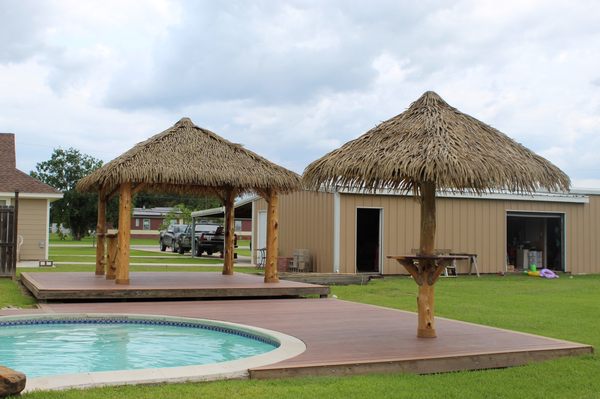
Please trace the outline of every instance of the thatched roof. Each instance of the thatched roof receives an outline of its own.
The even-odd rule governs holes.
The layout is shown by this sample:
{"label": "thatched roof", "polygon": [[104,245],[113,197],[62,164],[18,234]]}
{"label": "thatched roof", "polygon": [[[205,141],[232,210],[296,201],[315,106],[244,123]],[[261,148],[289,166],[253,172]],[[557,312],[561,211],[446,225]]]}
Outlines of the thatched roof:
{"label": "thatched roof", "polygon": [[300,184],[300,177],[295,173],[275,164],[237,144],[232,143],[212,132],[197,126],[188,118],[183,118],[172,127],[136,145],[126,152],[79,181],[76,188],[81,191],[98,191],[102,188],[110,193],[122,183],[144,184],[144,191],[190,193],[218,192],[224,188],[235,188],[240,192],[253,192],[271,189],[284,193],[296,190]]}
{"label": "thatched roof", "polygon": [[311,188],[343,186],[371,190],[382,188],[406,190],[418,189],[418,182],[434,181],[439,189],[482,192],[497,189],[502,189],[517,192],[532,192],[541,188],[549,190],[568,190],[570,183],[569,177],[557,167],[494,128],[450,106],[436,93],[430,91],[425,93],[404,112],[380,124],[363,135],[311,163],[304,171],[304,184]]}

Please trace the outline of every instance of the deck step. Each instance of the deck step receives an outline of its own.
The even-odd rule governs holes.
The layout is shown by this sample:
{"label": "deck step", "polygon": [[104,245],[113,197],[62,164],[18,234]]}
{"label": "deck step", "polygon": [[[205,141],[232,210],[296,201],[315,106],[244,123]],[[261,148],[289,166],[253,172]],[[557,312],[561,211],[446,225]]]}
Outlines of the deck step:
{"label": "deck step", "polygon": [[363,285],[368,283],[373,276],[369,274],[351,274],[329,273],[303,273],[281,272],[279,274],[280,279],[311,284],[328,285]]}

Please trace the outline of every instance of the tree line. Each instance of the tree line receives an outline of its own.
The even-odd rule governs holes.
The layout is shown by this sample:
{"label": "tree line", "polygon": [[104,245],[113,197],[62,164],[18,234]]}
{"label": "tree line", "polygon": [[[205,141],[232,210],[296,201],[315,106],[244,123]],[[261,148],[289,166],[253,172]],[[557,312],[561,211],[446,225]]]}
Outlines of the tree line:
{"label": "tree line", "polygon": [[[35,170],[29,172],[31,176],[63,192],[63,198],[50,204],[50,222],[69,229],[74,240],[78,241],[96,230],[98,197],[97,193],[81,193],[74,188],[79,180],[102,166],[102,161],[73,148],[66,149],[56,148],[49,159],[36,164]],[[180,209],[195,210],[207,209],[220,206],[220,202],[217,198],[166,194],[156,194],[140,192],[133,199],[133,206],[138,208],[167,207],[176,207]],[[107,205],[107,222],[116,226],[118,221],[118,197],[113,197]]]}

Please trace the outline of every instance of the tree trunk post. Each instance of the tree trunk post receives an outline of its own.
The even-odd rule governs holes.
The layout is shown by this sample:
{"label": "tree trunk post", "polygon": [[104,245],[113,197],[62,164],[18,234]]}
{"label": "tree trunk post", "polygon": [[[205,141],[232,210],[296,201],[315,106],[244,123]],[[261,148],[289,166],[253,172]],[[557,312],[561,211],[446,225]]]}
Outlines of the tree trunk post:
{"label": "tree trunk post", "polygon": [[106,253],[105,248],[106,220],[106,206],[107,200],[103,190],[101,190],[98,195],[98,212],[96,232],[97,243],[96,248],[96,266],[95,275],[100,276],[105,275],[105,269],[106,261],[105,257]]}
{"label": "tree trunk post", "polygon": [[132,200],[131,190],[132,186],[130,182],[126,182],[121,184],[120,188],[119,203],[118,239],[118,247],[116,263],[117,268],[116,277],[116,283],[125,285],[129,284],[129,266],[130,244],[131,206],[131,198]]}
{"label": "tree trunk post", "polygon": [[106,234],[107,250],[107,254],[106,258],[107,262],[106,273],[106,280],[116,280],[116,260],[118,249],[117,234]]}
{"label": "tree trunk post", "polygon": [[[436,265],[434,261],[425,260],[420,268],[422,275],[423,284],[419,285],[417,301],[418,307],[418,327],[417,336],[424,338],[436,338],[434,314],[434,288],[435,280],[430,284],[430,275],[434,274],[436,269]],[[421,255],[434,255],[435,236],[436,224],[435,189],[435,182],[425,182],[420,184],[421,204],[420,254]]]}
{"label": "tree trunk post", "polygon": [[265,275],[264,279],[265,283],[275,283],[279,282],[277,267],[278,243],[278,196],[277,192],[271,189],[268,193],[267,200],[268,204],[267,217],[267,235],[266,252]]}
{"label": "tree trunk post", "polygon": [[225,231],[224,256],[223,275],[233,275],[234,263],[234,232],[235,228],[234,219],[234,207],[235,193],[233,189],[228,189],[225,193],[224,203],[225,207]]}

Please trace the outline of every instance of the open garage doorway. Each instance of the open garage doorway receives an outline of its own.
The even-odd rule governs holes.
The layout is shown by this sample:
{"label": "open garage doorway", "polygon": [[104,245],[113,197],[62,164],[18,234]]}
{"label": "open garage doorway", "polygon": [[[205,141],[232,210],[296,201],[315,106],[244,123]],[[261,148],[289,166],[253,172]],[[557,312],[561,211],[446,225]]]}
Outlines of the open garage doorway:
{"label": "open garage doorway", "polygon": [[357,208],[356,241],[356,271],[359,273],[381,273],[381,256],[381,218],[382,210],[378,208]]}
{"label": "open garage doorway", "polygon": [[517,212],[509,211],[507,215],[507,258],[508,264],[522,270],[529,268],[534,263],[538,269],[545,267],[557,271],[565,271],[565,240],[564,213]]}

